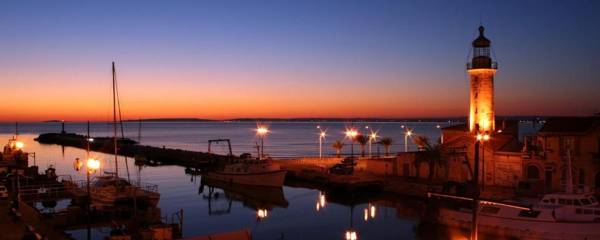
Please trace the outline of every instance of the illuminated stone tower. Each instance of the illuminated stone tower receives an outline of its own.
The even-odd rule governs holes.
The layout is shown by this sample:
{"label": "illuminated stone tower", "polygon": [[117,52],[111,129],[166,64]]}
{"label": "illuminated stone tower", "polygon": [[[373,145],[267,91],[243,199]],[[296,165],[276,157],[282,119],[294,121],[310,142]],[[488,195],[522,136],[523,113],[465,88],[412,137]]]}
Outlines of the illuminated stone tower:
{"label": "illuminated stone tower", "polygon": [[474,134],[478,125],[480,132],[492,132],[495,128],[494,99],[494,75],[497,69],[497,64],[492,59],[490,55],[490,47],[491,41],[484,36],[484,26],[479,26],[479,37],[472,42],[473,52],[471,62],[467,63],[467,71],[470,77],[470,104],[469,129]]}

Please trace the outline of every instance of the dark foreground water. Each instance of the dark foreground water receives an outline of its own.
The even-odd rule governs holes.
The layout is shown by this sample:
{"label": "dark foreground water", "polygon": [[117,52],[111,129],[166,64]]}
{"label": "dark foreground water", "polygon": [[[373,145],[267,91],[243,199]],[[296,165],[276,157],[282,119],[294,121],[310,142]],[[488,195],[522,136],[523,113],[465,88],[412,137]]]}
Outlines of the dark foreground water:
{"label": "dark foreground water", "polygon": [[[178,166],[140,167],[134,165],[132,159],[127,159],[131,179],[158,184],[161,195],[159,206],[166,217],[183,208],[184,214],[183,235],[189,237],[245,229],[250,229],[254,239],[342,239],[346,230],[352,228],[357,231],[360,239],[412,239],[419,238],[440,239],[460,237],[463,233],[451,232],[434,233],[440,229],[421,224],[420,217],[425,208],[425,202],[398,196],[379,196],[357,193],[339,193],[325,192],[306,186],[285,186],[281,190],[223,189],[215,187],[213,194],[209,196],[209,186],[200,189],[201,178],[185,174],[184,168]],[[256,138],[253,131],[255,123],[143,123],[141,144],[205,151],[207,139],[232,138],[234,153],[251,152]],[[85,151],[74,148],[39,144],[33,140],[40,132],[60,132],[60,124],[56,123],[22,124],[19,139],[24,142],[26,152],[36,152],[36,163],[42,170],[51,165],[55,166],[59,175],[69,175],[75,179],[85,179],[85,173],[74,171],[73,162],[74,158],[85,158]],[[318,155],[318,132],[315,123],[274,123],[269,125],[272,131],[265,144],[265,152],[275,156]],[[440,131],[437,126],[445,123],[382,123],[358,124],[353,125],[365,132],[365,126],[379,130],[380,135],[395,138],[394,152],[403,150],[403,132],[401,125],[405,124],[414,129],[415,133],[425,135],[432,139],[438,139]],[[329,141],[343,138],[343,129],[350,124],[338,123],[327,123],[320,126],[328,130],[327,142],[324,146],[327,154],[333,154]],[[92,153],[93,157],[100,159],[105,170],[113,170],[112,155]],[[14,124],[1,124],[0,141],[7,141],[14,129]],[[92,124],[92,136],[108,136],[107,124]],[[94,239],[100,239],[109,234],[110,228],[96,228],[92,230]],[[127,136],[136,139],[138,134],[137,123],[131,123],[126,126]],[[84,133],[86,126],[82,124],[67,124],[67,132]],[[68,231],[77,239],[84,239],[86,230]],[[267,209],[267,217],[261,220],[256,219],[258,209]],[[119,164],[119,170],[123,176],[127,171],[125,164]],[[68,201],[58,202],[57,209],[68,206]],[[44,211],[53,211],[39,206]],[[35,164],[30,157],[30,165]]]}

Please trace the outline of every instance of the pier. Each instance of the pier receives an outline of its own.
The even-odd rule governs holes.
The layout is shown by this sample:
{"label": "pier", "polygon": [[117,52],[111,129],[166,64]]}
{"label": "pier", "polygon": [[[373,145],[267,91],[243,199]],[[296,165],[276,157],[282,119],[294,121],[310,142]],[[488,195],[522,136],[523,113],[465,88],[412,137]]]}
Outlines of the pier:
{"label": "pier", "polygon": [[[136,142],[132,140],[124,138],[117,139],[118,149],[118,154],[123,156],[135,158],[137,161],[141,161],[148,165],[177,165],[194,168],[205,168],[212,164],[230,159],[229,156],[220,155],[209,153],[159,147],[140,145]],[[84,149],[86,149],[88,140],[86,136],[72,133],[45,133],[39,135],[35,140],[43,144],[55,144],[63,146],[69,146]],[[90,150],[110,154],[114,153],[112,137],[94,138],[90,143]]]}

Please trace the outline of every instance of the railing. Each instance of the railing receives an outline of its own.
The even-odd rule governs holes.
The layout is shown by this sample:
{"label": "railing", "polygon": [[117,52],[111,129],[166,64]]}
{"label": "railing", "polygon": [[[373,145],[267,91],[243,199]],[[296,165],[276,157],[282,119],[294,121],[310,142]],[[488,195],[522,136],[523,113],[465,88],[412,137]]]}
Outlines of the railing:
{"label": "railing", "polygon": [[[142,183],[135,182],[131,181],[133,182],[130,182],[131,186],[137,187],[138,188],[142,190],[153,192],[158,192],[158,185],[154,184],[141,182]],[[87,189],[87,181],[85,180],[69,181],[66,180],[63,182],[67,183],[64,185],[68,188],[70,187],[73,188]],[[91,187],[93,188],[93,184]]]}
{"label": "railing", "polygon": [[492,60],[489,64],[485,63],[481,63],[479,62],[474,63],[470,62],[466,64],[467,70],[476,69],[497,69],[498,65],[497,62],[493,61]]}

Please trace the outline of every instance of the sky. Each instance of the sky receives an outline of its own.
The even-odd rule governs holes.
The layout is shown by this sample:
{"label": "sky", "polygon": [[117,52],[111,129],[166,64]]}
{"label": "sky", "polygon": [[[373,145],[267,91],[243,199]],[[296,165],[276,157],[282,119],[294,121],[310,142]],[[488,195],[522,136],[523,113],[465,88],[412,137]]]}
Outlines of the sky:
{"label": "sky", "polygon": [[18,1],[0,1],[0,92],[3,102],[0,106],[0,121],[81,120],[108,120],[111,116],[111,61],[116,62],[123,117],[127,119],[185,117],[220,119],[251,117],[294,118],[299,117],[345,117],[402,118],[467,116],[468,110],[468,77],[465,68],[473,39],[477,37],[477,26],[484,25],[499,67],[495,80],[496,115],[589,115],[600,111],[600,1],[349,1],[291,1],[286,0],[266,1]]}

